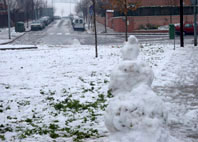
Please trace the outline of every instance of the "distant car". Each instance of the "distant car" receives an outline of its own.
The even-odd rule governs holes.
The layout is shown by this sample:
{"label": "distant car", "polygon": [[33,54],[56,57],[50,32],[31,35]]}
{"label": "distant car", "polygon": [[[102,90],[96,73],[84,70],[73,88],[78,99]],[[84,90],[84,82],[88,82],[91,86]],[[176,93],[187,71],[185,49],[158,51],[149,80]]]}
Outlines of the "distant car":
{"label": "distant car", "polygon": [[[190,35],[194,34],[194,24],[190,23],[186,23],[183,25],[183,29],[184,35]],[[180,35],[180,25],[179,24],[175,26],[175,31],[177,35]],[[198,31],[198,25],[197,27],[197,33]]]}
{"label": "distant car", "polygon": [[32,22],[31,26],[31,30],[34,31],[41,30],[45,28],[45,25],[39,20]]}
{"label": "distant car", "polygon": [[50,24],[51,22],[51,20],[49,16],[46,16],[41,18],[38,20],[42,21],[45,25],[46,26]]}
{"label": "distant car", "polygon": [[59,16],[54,16],[54,20],[58,20],[62,18]]}
{"label": "distant car", "polygon": [[69,18],[71,21],[72,22],[73,22],[74,16],[72,15],[70,15]]}
{"label": "distant car", "polygon": [[85,29],[85,23],[83,19],[84,18],[74,18],[72,23],[74,31],[75,30],[79,30],[84,31]]}

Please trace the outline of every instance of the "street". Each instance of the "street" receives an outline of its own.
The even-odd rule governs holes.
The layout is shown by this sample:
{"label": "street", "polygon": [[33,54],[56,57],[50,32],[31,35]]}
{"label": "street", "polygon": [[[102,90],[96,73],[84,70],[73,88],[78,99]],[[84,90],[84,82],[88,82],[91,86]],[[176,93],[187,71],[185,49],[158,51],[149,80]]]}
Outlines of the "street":
{"label": "street", "polygon": [[[75,42],[80,42],[81,45],[94,45],[95,43],[94,36],[93,32],[87,31],[81,32],[83,31],[74,31],[72,27],[71,23],[69,19],[60,19],[62,20],[57,20],[50,24],[48,27],[41,31],[32,31],[28,32],[23,36],[12,43],[13,44],[17,44],[21,45],[22,44],[27,45],[31,44],[36,45],[68,45],[75,44]],[[110,33],[105,33],[107,34],[102,33],[103,27],[102,28],[100,24],[97,31],[98,33],[98,44],[103,45],[104,45],[121,44],[125,41],[125,36],[124,34]],[[168,39],[168,35],[166,34],[153,34],[155,35],[147,34],[148,35],[137,34],[136,37],[143,43],[149,41],[157,42],[158,41],[167,41]]]}
{"label": "street", "polygon": [[[83,45],[93,45],[95,41],[94,39],[94,35],[92,34],[88,34],[87,31],[83,32],[79,31],[74,31],[72,27],[71,23],[69,19],[63,19],[55,21],[54,22],[50,24],[47,28],[41,31],[31,31],[25,34],[25,35],[14,42],[12,43],[15,44],[37,44],[58,45],[69,45],[74,44],[74,42],[78,41]],[[122,43],[123,41],[124,40],[120,39],[113,35],[109,36],[105,35],[98,35],[98,43],[101,44],[110,44],[114,43],[114,44],[118,43]]]}

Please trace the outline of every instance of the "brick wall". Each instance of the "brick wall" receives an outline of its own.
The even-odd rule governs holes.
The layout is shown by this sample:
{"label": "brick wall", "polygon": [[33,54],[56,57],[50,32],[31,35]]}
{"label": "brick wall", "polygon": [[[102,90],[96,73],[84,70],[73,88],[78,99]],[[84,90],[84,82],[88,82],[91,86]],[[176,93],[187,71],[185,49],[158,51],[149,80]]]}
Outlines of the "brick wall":
{"label": "brick wall", "polygon": [[113,12],[108,12],[106,13],[107,21],[107,26],[111,28],[113,28],[113,15],[114,17]]}
{"label": "brick wall", "polygon": [[[120,32],[125,32],[125,19],[124,18],[126,17],[116,17],[112,19],[112,28],[115,30],[113,31]],[[130,17],[128,17],[129,24],[128,25],[128,31],[131,32],[134,30],[134,26],[133,22],[134,18]]]}
{"label": "brick wall", "polygon": [[[130,23],[134,25],[134,30],[140,29],[139,28],[139,26],[142,25],[151,24],[159,26],[166,25],[170,24],[170,16],[145,16],[141,17],[130,17],[130,18],[132,22]],[[192,15],[190,15],[186,16],[188,15],[184,16],[184,21],[185,23],[189,22],[192,23],[193,21],[194,20]],[[180,23],[180,16],[176,15],[178,16],[172,16],[172,23]]]}
{"label": "brick wall", "polygon": [[[138,17],[138,16],[136,17],[128,17],[129,24],[128,25],[128,32],[133,32],[135,30],[139,30],[139,28],[141,25],[145,26],[146,24],[150,24],[158,26],[168,25],[170,22],[170,16],[144,16]],[[124,17],[113,17],[115,18],[111,18],[111,21],[108,27],[112,28],[114,31],[119,32],[125,32],[125,22]],[[192,23],[193,21],[194,20],[192,15],[185,15],[184,17],[184,21],[185,23],[188,22]],[[179,23],[180,21],[180,17],[178,16],[172,16],[172,22],[175,23]]]}
{"label": "brick wall", "polygon": [[105,17],[97,16],[96,15],[97,22],[98,22],[104,25],[105,23]]}
{"label": "brick wall", "polygon": [[[139,30],[139,28],[141,25],[146,26],[146,24],[150,24],[158,26],[161,26],[170,24],[170,16],[144,16],[138,17],[138,16],[136,17],[128,17],[129,24],[128,25],[128,32],[133,32],[135,30]],[[114,17],[109,19],[108,27],[112,28],[114,31],[119,32],[125,32],[125,22],[124,17]],[[193,19],[193,15],[184,15],[184,22],[187,23],[193,23],[194,17]],[[180,17],[178,16],[172,16],[172,22],[175,23],[179,23],[180,21]],[[101,17],[97,16],[97,21],[103,24],[104,24],[104,17]]]}
{"label": "brick wall", "polygon": [[[141,25],[145,26],[147,24],[155,25],[157,26],[168,25],[170,22],[170,17],[169,15],[167,16],[138,16],[128,17],[129,22],[128,27],[128,32],[133,32],[134,30],[138,30]],[[123,17],[113,17],[113,13],[112,12],[108,12],[110,13],[107,13],[107,26],[111,28],[115,31],[120,32],[125,32],[125,22]],[[141,0],[141,6],[149,7],[150,6],[157,6],[174,5],[179,5],[180,0]],[[192,15],[184,16],[184,22],[193,22],[193,17]],[[180,18],[179,15],[175,15],[177,16],[172,16],[172,22],[174,23],[178,23],[180,22]],[[104,24],[104,17],[97,17],[97,21],[103,24]],[[184,5],[187,6],[191,5],[191,1],[189,0],[182,0],[184,1]]]}

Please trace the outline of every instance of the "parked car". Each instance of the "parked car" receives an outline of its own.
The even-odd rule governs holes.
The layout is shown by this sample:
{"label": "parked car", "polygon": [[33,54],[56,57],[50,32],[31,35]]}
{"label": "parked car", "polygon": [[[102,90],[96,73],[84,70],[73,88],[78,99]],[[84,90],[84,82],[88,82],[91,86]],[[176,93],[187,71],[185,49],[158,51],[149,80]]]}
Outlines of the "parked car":
{"label": "parked car", "polygon": [[33,22],[32,21],[31,28],[32,31],[41,30],[45,28],[45,25],[41,22],[43,21],[38,20]]}
{"label": "parked car", "polygon": [[[183,25],[183,29],[184,35],[187,35],[194,34],[194,24],[190,23],[186,23]],[[175,26],[175,31],[177,35],[180,35],[180,25],[179,24]],[[197,27],[197,33],[198,31],[198,25]]]}
{"label": "parked car", "polygon": [[41,18],[38,20],[42,21],[45,25],[46,26],[50,24],[51,22],[51,20],[49,16],[46,16]]}
{"label": "parked car", "polygon": [[85,23],[83,19],[84,18],[74,18],[72,23],[74,31],[75,30],[79,30],[84,31],[85,29]]}

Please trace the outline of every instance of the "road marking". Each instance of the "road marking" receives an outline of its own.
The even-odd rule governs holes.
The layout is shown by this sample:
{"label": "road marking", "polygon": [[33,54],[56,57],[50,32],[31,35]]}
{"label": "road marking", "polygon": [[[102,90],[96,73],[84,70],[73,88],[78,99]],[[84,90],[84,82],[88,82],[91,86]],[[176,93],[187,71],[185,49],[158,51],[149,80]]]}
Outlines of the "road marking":
{"label": "road marking", "polygon": [[65,35],[70,35],[70,33],[65,33]]}
{"label": "road marking", "polygon": [[64,33],[57,33],[57,35],[62,35]]}

